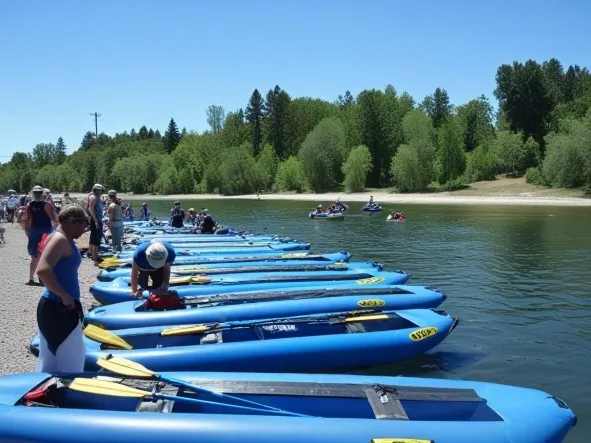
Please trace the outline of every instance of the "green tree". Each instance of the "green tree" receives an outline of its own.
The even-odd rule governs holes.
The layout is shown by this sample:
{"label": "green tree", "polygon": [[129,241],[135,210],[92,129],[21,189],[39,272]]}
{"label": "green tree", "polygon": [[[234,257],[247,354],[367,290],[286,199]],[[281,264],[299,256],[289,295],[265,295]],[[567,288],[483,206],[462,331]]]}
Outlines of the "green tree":
{"label": "green tree", "polygon": [[366,146],[360,145],[352,150],[342,168],[344,176],[344,181],[345,189],[351,192],[359,192],[364,190],[368,172],[371,170],[372,164],[371,154]]}
{"label": "green tree", "polygon": [[285,161],[280,163],[278,167],[275,179],[274,190],[278,192],[287,191],[303,192],[306,188],[306,181],[303,167],[300,161],[295,156],[291,156]]}
{"label": "green tree", "polygon": [[166,151],[169,154],[174,151],[181,139],[181,134],[180,134],[176,123],[172,117],[164,136],[164,143]]}
{"label": "green tree", "polygon": [[224,160],[219,167],[220,177],[220,182],[219,191],[223,194],[230,195],[255,193],[258,179],[256,161],[251,153],[253,147],[249,144],[230,148]]}
{"label": "green tree", "polygon": [[315,127],[319,122],[325,118],[336,114],[337,108],[332,104],[326,101],[307,97],[293,99],[290,103],[286,127],[286,149],[285,156],[294,155],[298,153],[306,137]]}
{"label": "green tree", "polygon": [[368,177],[368,185],[371,187],[377,187],[386,183],[389,147],[387,138],[384,136],[385,132],[384,116],[382,104],[383,99],[383,95],[382,91],[373,89],[362,91],[357,98],[357,106],[359,106],[359,124],[361,136],[361,143],[369,148],[372,158],[372,169]]}
{"label": "green tree", "polygon": [[239,146],[246,142],[248,142],[250,138],[249,133],[249,129],[246,123],[245,118],[244,111],[240,109],[237,111],[228,113],[222,130],[220,136],[222,146],[227,147]]}
{"label": "green tree", "polygon": [[438,181],[443,184],[458,178],[464,173],[466,166],[466,162],[464,144],[461,123],[457,117],[448,117],[439,130],[439,140],[437,153],[437,157],[439,173]]}
{"label": "green tree", "polygon": [[62,137],[59,137],[56,145],[55,146],[55,152],[53,155],[54,159],[57,164],[62,164],[65,160],[67,156],[66,144],[65,143]]}
{"label": "green tree", "polygon": [[264,110],[264,119],[267,130],[267,140],[273,147],[278,157],[281,159],[285,158],[287,138],[286,127],[291,97],[277,85],[273,90],[269,90],[266,96],[266,100]]}
{"label": "green tree", "polygon": [[541,66],[533,60],[529,60],[524,64],[516,62],[511,65],[503,65],[498,68],[496,76],[497,86],[494,93],[499,102],[499,108],[506,116],[511,130],[515,132],[523,132],[524,140],[531,136],[543,147],[543,139],[547,131],[547,126],[553,106],[547,87],[547,83]]}
{"label": "green tree", "polygon": [[257,160],[257,175],[259,179],[257,190],[271,190],[275,179],[279,161],[271,145],[265,144]]}
{"label": "green tree", "polygon": [[210,127],[213,134],[218,135],[221,131],[224,123],[225,117],[225,111],[223,106],[215,105],[210,105],[206,111],[207,118],[207,122]]}
{"label": "green tree", "polygon": [[506,131],[502,131],[497,134],[497,137],[493,144],[494,154],[496,159],[496,163],[502,172],[516,176],[524,172],[527,166],[527,153],[524,144],[522,134]]}
{"label": "green tree", "polygon": [[451,114],[453,110],[453,107],[450,103],[448,94],[445,89],[437,88],[432,95],[425,97],[421,106],[427,114],[431,118],[434,128],[439,129]]}
{"label": "green tree", "polygon": [[345,138],[344,129],[341,121],[336,117],[329,117],[322,120],[306,138],[299,153],[299,158],[302,164],[308,182],[313,191],[318,192],[325,192],[336,188],[341,180],[341,168],[345,146]]}
{"label": "green tree", "polygon": [[485,96],[483,95],[478,98],[470,101],[468,103],[457,108],[457,114],[462,125],[464,144],[466,151],[470,152],[483,143],[494,136],[493,115],[493,107]]}
{"label": "green tree", "polygon": [[263,138],[262,129],[262,124],[264,108],[264,101],[258,89],[255,89],[252,94],[248,103],[245,114],[247,123],[248,123],[252,136],[252,142],[254,153],[256,156],[260,151]]}

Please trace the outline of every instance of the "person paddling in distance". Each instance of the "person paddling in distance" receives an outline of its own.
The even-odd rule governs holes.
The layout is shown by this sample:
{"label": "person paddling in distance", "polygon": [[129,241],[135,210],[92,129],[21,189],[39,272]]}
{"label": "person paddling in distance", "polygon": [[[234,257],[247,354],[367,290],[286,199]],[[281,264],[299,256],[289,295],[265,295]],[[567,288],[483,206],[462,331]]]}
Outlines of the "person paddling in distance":
{"label": "person paddling in distance", "polygon": [[90,221],[83,208],[72,203],[61,209],[59,216],[59,227],[40,244],[41,253],[37,273],[45,284],[37,308],[37,321],[39,332],[39,355],[36,367],[36,372],[82,372],[84,368],[85,354],[85,347],[83,339],[83,310],[80,301],[80,289],[78,271],[82,258],[79,250],[74,240],[79,238],[85,231]]}
{"label": "person paddling in distance", "polygon": [[[171,266],[176,257],[175,251],[171,244],[164,242],[144,242],[137,246],[134,252],[131,274],[131,295],[136,298],[142,298],[144,290],[150,290],[159,295],[167,294],[170,284]],[[152,279],[152,284],[149,284],[148,278]]]}

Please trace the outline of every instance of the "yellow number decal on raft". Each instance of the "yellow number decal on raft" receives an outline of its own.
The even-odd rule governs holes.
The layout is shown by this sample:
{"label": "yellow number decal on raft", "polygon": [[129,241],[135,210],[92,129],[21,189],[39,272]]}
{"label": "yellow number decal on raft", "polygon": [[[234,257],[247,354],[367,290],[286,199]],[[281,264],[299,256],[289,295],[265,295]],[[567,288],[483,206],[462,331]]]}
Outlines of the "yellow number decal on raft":
{"label": "yellow number decal on raft", "polygon": [[394,438],[375,438],[371,440],[371,443],[434,443],[434,441],[432,440],[416,439]]}
{"label": "yellow number decal on raft", "polygon": [[413,341],[420,341],[427,338],[437,334],[438,330],[436,327],[426,327],[417,330],[409,334],[409,338]]}
{"label": "yellow number decal on raft", "polygon": [[382,277],[372,277],[370,278],[362,279],[355,281],[359,284],[373,284],[380,283],[384,281],[384,278]]}
{"label": "yellow number decal on raft", "polygon": [[306,257],[307,255],[308,254],[303,252],[301,253],[292,253],[284,254],[283,253],[282,258],[297,258]]}
{"label": "yellow number decal on raft", "polygon": [[356,304],[360,307],[364,307],[365,308],[382,306],[386,305],[384,300],[376,299],[368,299],[366,300],[361,300]]}

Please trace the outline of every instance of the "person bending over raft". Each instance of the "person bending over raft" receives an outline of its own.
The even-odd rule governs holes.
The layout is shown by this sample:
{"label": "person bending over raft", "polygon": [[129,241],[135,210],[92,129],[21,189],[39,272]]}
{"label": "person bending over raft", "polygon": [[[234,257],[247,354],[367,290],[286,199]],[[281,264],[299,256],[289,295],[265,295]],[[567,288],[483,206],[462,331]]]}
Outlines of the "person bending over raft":
{"label": "person bending over raft", "polygon": [[58,228],[43,241],[40,246],[41,253],[37,273],[45,284],[37,308],[37,321],[39,332],[39,354],[36,366],[36,372],[83,372],[85,357],[85,348],[82,329],[83,311],[80,301],[80,288],[78,276],[78,269],[82,260],[80,252],[74,240],[80,237],[89,225],[89,219],[84,209],[78,205],[70,204],[60,210]]}
{"label": "person bending over raft", "polygon": [[[137,246],[134,253],[131,274],[131,295],[136,298],[141,298],[144,290],[151,290],[159,294],[167,294],[170,283],[171,265],[176,258],[176,254],[172,245],[166,242],[145,242]],[[148,281],[150,277],[152,281],[151,286]]]}
{"label": "person bending over raft", "polygon": [[216,223],[209,213],[205,212],[204,213],[203,221],[201,223],[201,234],[214,234],[214,233],[216,229]]}
{"label": "person bending over raft", "polygon": [[312,213],[316,214],[320,214],[323,213],[322,205],[320,203]]}

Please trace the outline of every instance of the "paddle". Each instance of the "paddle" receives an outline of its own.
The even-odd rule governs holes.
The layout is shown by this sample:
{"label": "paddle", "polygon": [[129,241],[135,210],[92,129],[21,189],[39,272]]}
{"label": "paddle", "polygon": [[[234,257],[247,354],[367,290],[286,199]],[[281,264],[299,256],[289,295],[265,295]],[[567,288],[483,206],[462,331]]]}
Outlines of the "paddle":
{"label": "paddle", "polygon": [[281,409],[226,394],[205,389],[194,385],[185,381],[155,373],[144,366],[140,364],[127,359],[116,357],[110,355],[106,357],[102,357],[97,360],[97,364],[103,368],[114,373],[127,376],[147,378],[155,380],[162,381],[186,388],[195,392],[199,392],[217,397],[221,399],[231,400],[244,403],[252,406],[256,406],[277,411],[286,412]]}
{"label": "paddle", "polygon": [[84,329],[83,332],[85,336],[97,342],[106,344],[123,349],[130,350],[134,348],[123,339],[115,334],[91,324],[87,324]]}
{"label": "paddle", "polygon": [[104,380],[81,378],[75,378],[69,385],[70,389],[82,392],[107,396],[139,398],[149,400],[159,400],[157,399],[168,400],[184,403],[219,406],[245,411],[252,411],[261,413],[303,417],[310,417],[312,416],[271,409],[262,409],[209,401],[151,392]]}

